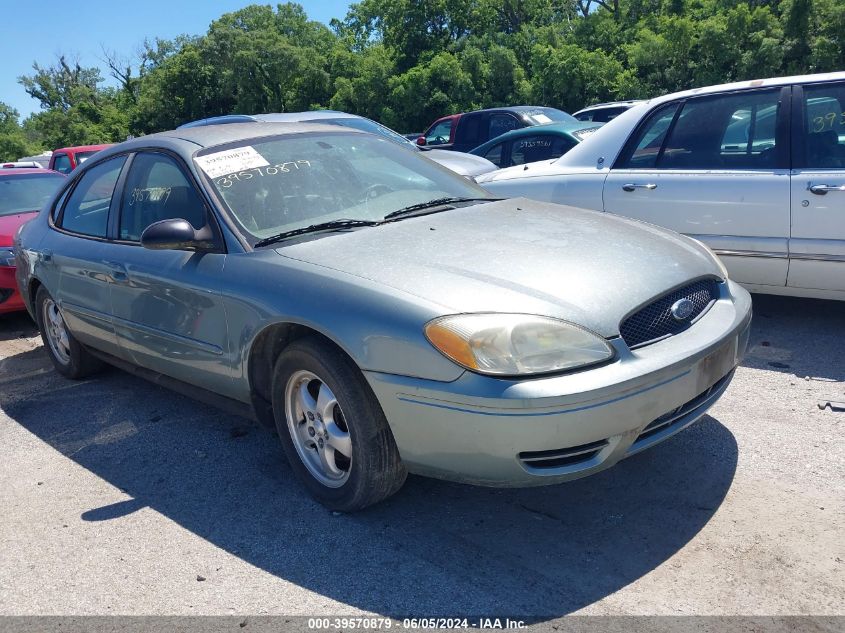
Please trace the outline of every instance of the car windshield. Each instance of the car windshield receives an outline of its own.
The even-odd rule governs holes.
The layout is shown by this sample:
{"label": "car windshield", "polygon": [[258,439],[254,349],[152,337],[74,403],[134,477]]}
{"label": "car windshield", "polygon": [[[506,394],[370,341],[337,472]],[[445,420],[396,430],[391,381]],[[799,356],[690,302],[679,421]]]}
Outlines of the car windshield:
{"label": "car windshield", "polygon": [[59,186],[66,179],[58,174],[42,173],[38,174],[27,174],[3,175],[0,179],[0,216],[5,216],[35,211],[39,210],[49,199]]}
{"label": "car windshield", "polygon": [[559,122],[578,123],[578,120],[571,115],[563,111],[553,108],[541,107],[535,109],[527,110],[521,113],[531,119],[534,124],[542,124],[554,122]]}
{"label": "car windshield", "polygon": [[195,160],[225,204],[233,218],[248,235],[260,239],[315,224],[340,220],[383,221],[388,214],[408,207],[446,198],[490,198],[489,194],[472,182],[384,138],[352,132],[291,134],[269,138],[247,139],[236,144],[207,148],[196,155]]}
{"label": "car windshield", "polygon": [[339,125],[383,136],[404,146],[418,148],[413,142],[394,131],[374,121],[365,118],[349,117],[340,117],[338,118],[330,118],[314,119],[308,122]]}

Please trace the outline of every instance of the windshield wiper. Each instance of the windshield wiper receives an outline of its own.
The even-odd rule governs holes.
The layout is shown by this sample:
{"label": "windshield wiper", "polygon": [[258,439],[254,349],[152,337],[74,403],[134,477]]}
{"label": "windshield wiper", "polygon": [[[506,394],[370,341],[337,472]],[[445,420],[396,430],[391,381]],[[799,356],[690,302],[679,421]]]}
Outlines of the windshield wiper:
{"label": "windshield wiper", "polygon": [[403,217],[419,212],[454,203],[481,201],[491,202],[499,199],[496,198],[445,197],[444,197],[408,206],[389,213],[384,216],[385,221]]}
{"label": "windshield wiper", "polygon": [[262,239],[255,243],[255,247],[263,247],[295,236],[322,231],[354,227],[375,226],[382,222],[370,220],[350,219],[339,219],[315,224],[287,231],[268,237]]}

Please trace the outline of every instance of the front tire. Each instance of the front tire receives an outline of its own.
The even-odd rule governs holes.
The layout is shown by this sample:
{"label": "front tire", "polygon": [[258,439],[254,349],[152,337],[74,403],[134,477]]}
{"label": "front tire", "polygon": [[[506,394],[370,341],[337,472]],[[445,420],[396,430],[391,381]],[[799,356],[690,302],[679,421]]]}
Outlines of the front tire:
{"label": "front tire", "polygon": [[40,331],[43,343],[56,370],[65,377],[72,379],[81,379],[101,369],[102,365],[101,361],[93,356],[76,340],[67,328],[58,305],[45,288],[41,286],[37,290],[35,303],[37,324]]}
{"label": "front tire", "polygon": [[347,512],[356,511],[386,499],[401,488],[407,475],[385,416],[375,396],[360,371],[348,357],[331,345],[315,337],[293,342],[279,357],[274,368],[272,404],[276,426],[287,458],[298,478],[313,496],[329,509]]}

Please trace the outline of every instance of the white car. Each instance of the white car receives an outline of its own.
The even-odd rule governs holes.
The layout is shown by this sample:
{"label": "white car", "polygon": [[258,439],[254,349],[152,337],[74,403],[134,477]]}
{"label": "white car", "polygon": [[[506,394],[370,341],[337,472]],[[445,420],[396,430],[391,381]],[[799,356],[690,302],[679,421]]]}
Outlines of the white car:
{"label": "white car", "polygon": [[605,123],[610,121],[632,107],[643,102],[640,100],[612,102],[595,104],[584,108],[571,115],[580,121],[591,122]]}
{"label": "white car", "polygon": [[751,81],[703,88],[664,96],[636,105],[610,122],[559,159],[498,170],[478,178],[479,183],[494,194],[507,197],[521,196],[618,214],[667,227],[701,240],[721,256],[732,277],[754,292],[845,300],[845,72]]}

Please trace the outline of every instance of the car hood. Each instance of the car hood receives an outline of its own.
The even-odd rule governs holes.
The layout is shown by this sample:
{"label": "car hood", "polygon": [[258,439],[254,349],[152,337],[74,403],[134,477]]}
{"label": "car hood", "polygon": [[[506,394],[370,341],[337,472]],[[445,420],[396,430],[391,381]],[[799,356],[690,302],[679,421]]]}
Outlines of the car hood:
{"label": "car hood", "polygon": [[465,207],[355,231],[327,234],[319,238],[278,247],[277,252],[283,256],[361,277],[442,306],[443,314],[493,311],[548,315],[577,323],[607,337],[619,335],[619,323],[632,309],[692,279],[721,274],[712,256],[696,242],[664,229],[612,215],[519,198]]}
{"label": "car hood", "polygon": [[37,211],[22,213],[4,216],[0,216],[0,246],[12,246],[15,235],[20,226],[37,216]]}
{"label": "car hood", "polygon": [[498,169],[496,165],[490,161],[482,157],[460,152],[438,149],[423,151],[422,155],[440,164],[461,175],[471,177],[476,177]]}

